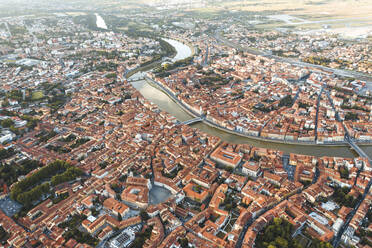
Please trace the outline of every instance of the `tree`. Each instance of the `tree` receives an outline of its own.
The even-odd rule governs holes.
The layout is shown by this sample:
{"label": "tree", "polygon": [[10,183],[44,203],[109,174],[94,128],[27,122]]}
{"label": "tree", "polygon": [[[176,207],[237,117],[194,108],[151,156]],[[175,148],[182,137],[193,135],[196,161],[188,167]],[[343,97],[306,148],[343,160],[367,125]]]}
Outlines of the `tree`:
{"label": "tree", "polygon": [[55,186],[64,182],[67,182],[73,180],[77,177],[82,175],[83,173],[84,172],[80,169],[75,167],[69,167],[64,173],[53,176],[51,180],[51,184],[54,186]]}
{"label": "tree", "polygon": [[9,235],[3,228],[4,227],[0,226],[0,242],[4,242],[8,239]]}
{"label": "tree", "polygon": [[356,204],[357,203],[359,198],[360,198],[360,194],[358,198],[354,198],[353,196],[347,194],[350,192],[350,189],[346,187],[340,188],[342,187],[335,187],[332,197],[336,203],[337,203],[344,206],[353,208]]}
{"label": "tree", "polygon": [[122,196],[118,193],[116,193],[116,199],[120,201],[122,200],[121,197]]}
{"label": "tree", "polygon": [[279,105],[279,107],[286,106],[288,107],[292,105],[293,101],[293,98],[289,95],[287,95],[287,96],[281,99]]}
{"label": "tree", "polygon": [[151,226],[147,228],[146,229],[143,233],[136,233],[136,237],[131,247],[142,248],[146,240],[150,238],[152,231],[153,227]]}
{"label": "tree", "polygon": [[141,209],[140,215],[143,222],[144,220],[144,222],[148,220],[149,218],[150,220],[150,218],[146,211],[142,210]]}
{"label": "tree", "polygon": [[66,240],[73,239],[80,243],[85,243],[91,246],[96,247],[98,244],[98,240],[87,233],[82,232],[77,229],[80,225],[82,221],[86,219],[86,215],[73,215],[71,219],[67,221],[60,224],[59,223],[59,227],[64,229],[67,228],[67,232],[64,233],[63,236]]}
{"label": "tree", "polygon": [[168,63],[167,63],[163,65],[163,69],[166,71],[170,68],[170,64]]}
{"label": "tree", "polygon": [[348,167],[343,166],[342,168],[341,166],[339,170],[341,178],[346,179],[350,178],[349,177],[349,172],[347,168]]}
{"label": "tree", "polygon": [[14,149],[12,148],[8,148],[10,149],[0,149],[0,160],[6,159],[14,155],[15,153]]}
{"label": "tree", "polygon": [[66,161],[57,160],[49,165],[43,167],[39,170],[28,177],[17,183],[12,187],[11,192],[11,198],[20,202],[24,204],[30,204],[34,201],[39,199],[41,196],[50,192],[50,186],[49,182],[39,185],[41,181],[42,182],[46,180],[51,179],[51,184],[55,185],[62,182],[69,181],[82,174],[81,170],[68,164]]}
{"label": "tree", "polygon": [[125,182],[128,176],[128,175],[125,174],[125,175],[120,176],[119,181],[121,182]]}
{"label": "tree", "polygon": [[274,219],[274,223],[276,226],[280,226],[282,223],[282,219],[280,218],[276,218]]}
{"label": "tree", "polygon": [[288,247],[288,241],[285,239],[281,237],[277,237],[276,239],[275,237],[275,243],[278,244],[279,247],[284,247],[282,248],[287,247]]}
{"label": "tree", "polygon": [[116,183],[114,183],[110,185],[111,189],[115,191],[115,193],[120,193],[121,191],[121,187]]}
{"label": "tree", "polygon": [[330,243],[326,242],[322,242],[316,239],[313,239],[311,244],[310,248],[333,248],[333,247]]}
{"label": "tree", "polygon": [[7,99],[3,101],[1,106],[5,108],[9,106],[10,106],[10,104],[8,100],[9,99]]}
{"label": "tree", "polygon": [[9,119],[5,119],[1,121],[1,126],[5,128],[9,128],[14,125],[14,121],[13,120],[8,118]]}
{"label": "tree", "polygon": [[118,213],[118,221],[122,221],[122,217],[120,213]]}
{"label": "tree", "polygon": [[257,236],[255,244],[257,248],[273,248],[277,247],[284,248],[288,247],[299,248],[301,247],[299,243],[291,237],[294,231],[294,228],[292,224],[287,221],[287,220],[279,218],[275,218],[272,222],[261,231]]}
{"label": "tree", "polygon": [[99,211],[94,207],[93,207],[90,209],[93,216],[98,216],[99,215]]}
{"label": "tree", "polygon": [[105,77],[109,79],[117,78],[117,74],[115,73],[110,73],[105,76]]}
{"label": "tree", "polygon": [[182,248],[188,248],[188,245],[189,243],[187,238],[181,238],[179,239],[178,240],[178,241],[180,244]]}
{"label": "tree", "polygon": [[352,120],[352,121],[356,121],[360,118],[358,118],[358,114],[357,113],[347,112],[345,116],[345,121]]}

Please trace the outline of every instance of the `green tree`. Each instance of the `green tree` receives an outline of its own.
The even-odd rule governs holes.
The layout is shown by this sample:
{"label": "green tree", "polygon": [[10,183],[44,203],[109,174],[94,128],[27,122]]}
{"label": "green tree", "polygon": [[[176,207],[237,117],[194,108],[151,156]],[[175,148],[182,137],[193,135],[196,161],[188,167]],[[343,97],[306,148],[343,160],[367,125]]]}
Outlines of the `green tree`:
{"label": "green tree", "polygon": [[141,210],[140,214],[142,221],[146,221],[150,218],[146,211],[142,210]]}
{"label": "green tree", "polygon": [[3,242],[4,242],[8,239],[9,235],[3,228],[4,227],[0,226],[0,243]]}
{"label": "green tree", "polygon": [[14,121],[13,120],[8,118],[9,119],[5,119],[1,121],[1,126],[5,128],[9,128],[14,125]]}
{"label": "green tree", "polygon": [[0,160],[6,159],[14,155],[15,153],[14,149],[12,148],[8,148],[10,149],[0,149]]}
{"label": "green tree", "polygon": [[180,244],[182,248],[188,248],[188,245],[189,243],[187,238],[181,238],[179,239],[178,240],[178,241]]}
{"label": "green tree", "polygon": [[289,95],[286,96],[280,100],[279,105],[279,107],[286,106],[288,107],[292,105],[293,101],[293,98]]}
{"label": "green tree", "polygon": [[77,176],[82,174],[81,170],[72,166],[66,162],[61,160],[57,160],[49,165],[43,167],[39,170],[28,177],[17,183],[12,187],[10,195],[12,199],[16,200],[24,204],[31,204],[32,201],[38,200],[43,195],[49,193],[50,189],[50,185],[49,182],[40,185],[40,181],[41,182],[51,179],[51,184],[55,185],[62,182],[69,181],[73,179]]}
{"label": "green tree", "polygon": [[349,177],[349,172],[347,168],[348,167],[343,166],[342,168],[341,166],[339,170],[341,178],[348,179]]}
{"label": "green tree", "polygon": [[257,236],[255,244],[257,248],[265,248],[272,247],[285,248],[289,247],[294,248],[301,248],[300,244],[294,239],[292,237],[293,232],[295,231],[293,225],[286,220],[285,219],[275,218],[272,222],[261,231]]}

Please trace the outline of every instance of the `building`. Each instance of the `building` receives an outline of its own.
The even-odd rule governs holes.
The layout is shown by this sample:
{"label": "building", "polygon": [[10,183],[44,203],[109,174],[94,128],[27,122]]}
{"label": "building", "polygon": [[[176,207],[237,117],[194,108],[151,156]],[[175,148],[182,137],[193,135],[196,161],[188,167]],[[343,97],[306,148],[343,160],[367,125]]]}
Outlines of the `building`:
{"label": "building", "polygon": [[103,203],[104,208],[111,211],[113,214],[118,215],[124,216],[125,214],[129,212],[129,207],[122,203],[118,201],[113,198],[107,198]]}
{"label": "building", "polygon": [[222,146],[220,146],[210,155],[211,159],[221,164],[226,166],[235,168],[241,161],[242,160],[242,156],[239,154],[232,151],[225,150]]}
{"label": "building", "polygon": [[247,161],[249,162],[245,162],[242,167],[242,171],[244,174],[249,176],[255,178],[259,177],[261,174],[261,170],[257,162],[251,161]]}

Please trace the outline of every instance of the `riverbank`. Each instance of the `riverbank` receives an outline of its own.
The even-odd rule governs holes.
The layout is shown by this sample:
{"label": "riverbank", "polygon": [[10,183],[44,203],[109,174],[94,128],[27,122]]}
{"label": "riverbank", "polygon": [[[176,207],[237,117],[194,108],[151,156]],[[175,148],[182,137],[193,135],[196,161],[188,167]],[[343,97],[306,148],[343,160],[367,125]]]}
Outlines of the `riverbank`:
{"label": "riverbank", "polygon": [[[262,137],[249,135],[222,127],[217,124],[210,121],[195,113],[190,109],[186,107],[183,103],[167,90],[161,83],[146,76],[145,77],[146,81],[152,86],[157,88],[167,95],[169,97],[188,114],[195,118],[202,118],[203,123],[209,126],[231,134],[236,135],[243,137],[260,141],[276,143],[280,144],[295,145],[309,146],[334,147],[349,147],[348,143],[344,142],[330,143],[323,144],[325,143],[307,142],[292,141],[284,140],[280,140],[270,139]],[[359,145],[371,145],[371,143],[355,142]]]}
{"label": "riverbank", "polygon": [[172,39],[177,41],[187,46],[191,49],[191,55],[188,57],[191,57],[195,55],[196,51],[196,49],[194,45],[184,40],[177,38],[172,38]]}
{"label": "riverbank", "polygon": [[[324,145],[318,144],[306,144],[283,142],[274,140],[260,139],[253,137],[249,137],[232,132],[223,128],[219,128],[206,122],[199,122],[190,126],[196,128],[210,135],[218,137],[223,141],[235,144],[248,144],[252,146],[265,148],[282,151],[287,154],[292,153],[301,154],[319,157],[326,156],[345,157],[352,158],[358,155],[345,144],[338,144],[332,145],[328,144]],[[132,82],[132,85],[148,100],[155,104],[163,111],[167,112],[175,117],[181,122],[189,120],[196,117],[196,115],[187,110],[174,100],[174,98],[161,88],[155,84],[151,84],[148,80],[136,80]],[[368,146],[361,146],[368,154],[372,155],[372,148],[371,144],[365,144]],[[144,78],[145,72],[141,74],[137,73],[137,75],[132,76],[132,79],[137,78]],[[181,48],[176,46],[176,50]],[[147,71],[150,71],[150,67]]]}
{"label": "riverbank", "polygon": [[[163,58],[168,56],[169,57],[176,57],[178,54],[177,50],[175,53],[165,55],[161,58],[155,61],[154,61],[147,65],[140,65],[133,69],[132,69],[124,74],[125,78],[127,78],[127,79],[131,77],[135,74],[139,72],[141,72],[148,71],[156,67],[162,63],[163,62]],[[195,47],[193,46],[189,43],[180,39],[173,39],[189,47],[191,51],[190,57],[194,56],[196,51]],[[170,45],[173,46],[166,40],[170,40],[168,39],[161,38],[162,40],[166,42]]]}

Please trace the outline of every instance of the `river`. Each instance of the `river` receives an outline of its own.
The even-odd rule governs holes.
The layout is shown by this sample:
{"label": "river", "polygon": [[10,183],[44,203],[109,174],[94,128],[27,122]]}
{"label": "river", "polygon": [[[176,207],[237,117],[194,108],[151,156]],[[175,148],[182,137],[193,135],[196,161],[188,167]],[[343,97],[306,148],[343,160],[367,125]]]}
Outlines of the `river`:
{"label": "river", "polygon": [[96,23],[97,27],[103,29],[107,30],[108,28],[103,18],[97,13],[95,13],[96,19]]}
{"label": "river", "polygon": [[165,41],[174,47],[176,47],[175,48],[177,52],[176,56],[172,59],[172,62],[176,62],[176,61],[184,59],[191,56],[192,55],[192,51],[189,46],[186,45],[178,41],[170,39],[163,38],[164,42]]}
{"label": "river", "polygon": [[[350,150],[348,146],[329,146],[307,145],[293,145],[276,143],[265,141],[260,141],[237,135],[231,134],[209,126],[203,123],[198,123],[191,126],[211,135],[219,137],[224,141],[239,144],[249,144],[254,146],[274,149],[283,151],[286,153],[296,153],[317,156],[354,157],[357,155]],[[188,114],[166,94],[156,88],[152,87],[146,80],[140,80],[142,81],[132,82],[133,86],[147,99],[157,105],[160,109],[169,113],[174,116],[180,121],[184,121],[193,118]],[[173,46],[174,46],[177,52],[177,60],[186,58],[192,54],[190,47],[178,41],[169,39],[163,39],[166,41]],[[360,146],[370,157],[372,154],[372,146]],[[139,77],[142,73],[136,73],[131,78]]]}

